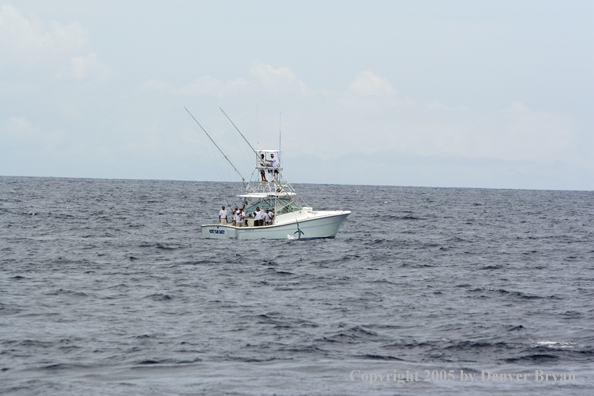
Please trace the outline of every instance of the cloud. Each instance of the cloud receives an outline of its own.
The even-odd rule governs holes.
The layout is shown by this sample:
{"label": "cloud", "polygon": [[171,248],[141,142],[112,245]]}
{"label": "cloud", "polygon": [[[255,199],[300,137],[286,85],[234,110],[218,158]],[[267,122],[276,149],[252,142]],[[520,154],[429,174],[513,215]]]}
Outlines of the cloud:
{"label": "cloud", "polygon": [[88,41],[87,30],[77,22],[73,22],[63,25],[55,21],[51,21],[47,25],[34,19],[29,20],[23,16],[17,8],[11,5],[5,5],[0,8],[0,47],[8,58],[27,65],[47,59],[48,56],[52,56],[83,47]]}
{"label": "cloud", "polygon": [[396,92],[390,83],[387,78],[378,76],[368,70],[360,74],[350,85],[350,90],[357,95],[383,97],[390,97],[396,94]]}
{"label": "cloud", "polygon": [[434,101],[429,103],[425,106],[426,110],[431,111],[468,111],[469,109],[468,107],[464,105],[450,106],[446,105],[439,101]]}
{"label": "cloud", "polygon": [[254,61],[249,71],[251,79],[247,80],[242,78],[238,78],[231,80],[223,81],[208,75],[197,78],[192,82],[186,85],[176,88],[167,83],[152,78],[141,85],[141,89],[151,91],[165,91],[175,95],[186,96],[210,96],[220,98],[236,95],[249,93],[253,94],[257,92],[274,95],[281,94],[290,94],[305,95],[312,94],[314,91],[301,81],[297,79],[294,73],[289,68],[285,67],[274,68],[273,66],[264,64],[259,61]]}
{"label": "cloud", "polygon": [[378,76],[371,71],[364,71],[357,76],[350,84],[347,90],[339,94],[339,100],[342,106],[351,111],[363,111],[370,116],[397,106],[416,106],[416,101],[410,98],[402,98],[397,95],[397,91],[386,77]]}
{"label": "cloud", "polygon": [[250,74],[254,80],[254,83],[273,94],[285,93],[310,94],[313,90],[304,83],[298,79],[291,69],[284,67],[275,68],[271,65],[267,65],[259,61],[255,61],[250,68]]}
{"label": "cloud", "polygon": [[71,22],[65,25],[53,20],[46,24],[33,17],[29,18],[24,17],[18,9],[11,5],[5,5],[0,8],[0,64],[4,60],[28,67],[36,66],[54,68],[60,71],[54,75],[60,80],[73,80],[92,85],[110,80],[116,75],[111,68],[100,62],[96,53],[92,52],[85,56],[79,54],[89,44],[88,31],[79,22]]}
{"label": "cloud", "polygon": [[500,141],[505,141],[505,146],[501,148],[501,152],[498,157],[511,160],[522,159],[539,161],[546,163],[550,163],[561,158],[568,162],[574,162],[575,158],[573,150],[577,142],[572,121],[569,117],[559,114],[531,110],[522,103],[517,101],[500,113],[504,124],[503,130],[505,134]]}
{"label": "cloud", "polygon": [[[588,160],[576,154],[576,138],[577,134],[570,117],[562,114],[532,110],[520,102],[514,102],[507,108],[497,111],[486,112],[464,111],[452,111],[455,107],[434,103],[423,110],[416,111],[410,118],[403,120],[393,127],[394,134],[388,133],[389,128],[384,129],[382,139],[388,147],[397,147],[401,150],[421,155],[457,155],[467,158],[490,158],[508,161],[530,161],[545,164],[561,161],[569,164],[580,162],[585,165]],[[435,110],[446,110],[441,112]]]}
{"label": "cloud", "polygon": [[99,62],[97,54],[91,53],[86,56],[81,56],[72,58],[69,65],[63,68],[61,72],[56,75],[60,79],[70,79],[85,82],[94,83],[92,84],[105,82],[112,78],[115,74],[109,67]]}
{"label": "cloud", "polygon": [[46,151],[51,151],[55,146],[63,141],[64,136],[63,132],[57,132],[47,133],[36,127],[25,117],[21,116],[11,116],[0,122],[0,138],[3,142],[3,146],[9,150],[14,149],[20,150],[25,149],[40,149]]}
{"label": "cloud", "polygon": [[[449,104],[434,100],[422,106],[415,99],[398,97],[396,90],[388,79],[368,71],[360,72],[342,92],[309,88],[289,67],[274,67],[255,60],[249,71],[250,79],[237,78],[225,81],[209,76],[200,77],[188,84],[177,88],[158,80],[149,80],[143,84],[143,89],[185,96],[202,96],[231,101],[240,96],[282,99],[284,125],[287,130],[287,143],[293,147],[296,153],[328,157],[344,155],[356,151],[368,153],[389,150],[412,153],[416,155],[454,155],[469,158],[490,158],[508,161],[532,161],[536,163],[548,164],[554,161],[577,164],[591,163],[586,154],[576,155],[576,132],[570,117],[562,114],[533,110],[520,101],[513,102],[506,108],[493,111],[477,111],[460,104]],[[275,131],[273,124],[267,127]],[[301,142],[316,142],[305,145]]]}
{"label": "cloud", "polygon": [[171,92],[173,91],[173,87],[169,84],[156,79],[149,79],[140,85],[140,89],[144,91],[152,91],[156,92],[161,91]]}
{"label": "cloud", "polygon": [[37,140],[41,133],[39,129],[33,127],[26,117],[18,116],[12,116],[1,122],[2,127],[1,130],[0,135],[5,139],[13,141],[28,142]]}
{"label": "cloud", "polygon": [[250,82],[239,78],[231,81],[223,82],[214,78],[209,76],[205,76],[197,79],[193,82],[177,89],[172,90],[172,93],[183,96],[196,96],[207,95],[221,98],[229,94],[231,95],[239,93],[250,86]]}

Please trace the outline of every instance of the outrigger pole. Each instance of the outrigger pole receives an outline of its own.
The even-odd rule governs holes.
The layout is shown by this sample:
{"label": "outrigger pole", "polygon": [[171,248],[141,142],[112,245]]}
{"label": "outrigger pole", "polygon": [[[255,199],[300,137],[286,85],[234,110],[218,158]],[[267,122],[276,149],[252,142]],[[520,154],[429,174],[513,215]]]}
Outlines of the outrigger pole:
{"label": "outrigger pole", "polygon": [[250,147],[256,155],[257,156],[258,154],[254,148],[240,131],[230,118],[224,111],[220,106],[219,108],[223,113],[226,117],[232,124],[242,137]]}
{"label": "outrigger pole", "polygon": [[184,108],[194,120],[200,127],[225,158],[241,178],[243,183],[245,183],[245,179],[243,177],[220,148],[206,131],[196,119],[184,105]]}

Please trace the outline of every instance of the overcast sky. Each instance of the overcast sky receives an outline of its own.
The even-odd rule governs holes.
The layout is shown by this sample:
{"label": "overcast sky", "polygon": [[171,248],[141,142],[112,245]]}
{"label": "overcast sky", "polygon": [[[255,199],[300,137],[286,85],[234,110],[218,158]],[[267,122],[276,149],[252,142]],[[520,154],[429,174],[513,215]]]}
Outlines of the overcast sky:
{"label": "overcast sky", "polygon": [[594,189],[594,1],[174,1],[44,0],[0,2],[0,175],[224,181],[237,181],[220,154],[183,108],[188,108],[246,177],[252,173],[249,149],[220,111],[220,105],[255,147],[277,149],[281,127],[285,175],[291,182],[542,189]]}

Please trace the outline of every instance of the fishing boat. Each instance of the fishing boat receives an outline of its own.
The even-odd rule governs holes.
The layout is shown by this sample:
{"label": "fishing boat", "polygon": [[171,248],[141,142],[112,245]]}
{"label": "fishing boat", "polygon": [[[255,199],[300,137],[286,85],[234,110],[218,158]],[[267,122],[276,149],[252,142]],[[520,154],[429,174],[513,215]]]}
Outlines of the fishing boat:
{"label": "fishing boat", "polygon": [[[279,150],[254,149],[241,132],[222,109],[221,110],[255,153],[255,164],[250,181],[244,184],[245,190],[237,196],[241,201],[240,207],[244,208],[245,220],[240,222],[205,224],[201,226],[203,236],[207,239],[238,239],[242,240],[269,239],[304,239],[335,238],[343,222],[351,212],[347,210],[315,210],[307,204],[283,176],[283,167],[279,161],[281,152],[279,138]],[[256,221],[256,208],[274,214],[269,225],[257,225],[262,222]],[[210,136],[187,109],[186,110],[215,145],[240,176],[245,183],[245,180]]]}

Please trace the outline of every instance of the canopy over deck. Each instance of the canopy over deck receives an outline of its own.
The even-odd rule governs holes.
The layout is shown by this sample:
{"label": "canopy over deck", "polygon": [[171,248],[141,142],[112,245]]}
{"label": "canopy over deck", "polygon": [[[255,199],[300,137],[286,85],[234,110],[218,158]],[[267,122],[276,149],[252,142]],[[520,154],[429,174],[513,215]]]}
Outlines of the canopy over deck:
{"label": "canopy over deck", "polygon": [[250,193],[239,195],[237,195],[237,197],[244,198],[252,198],[256,199],[258,198],[277,197],[289,197],[296,196],[297,194],[293,192],[264,192],[260,193]]}

